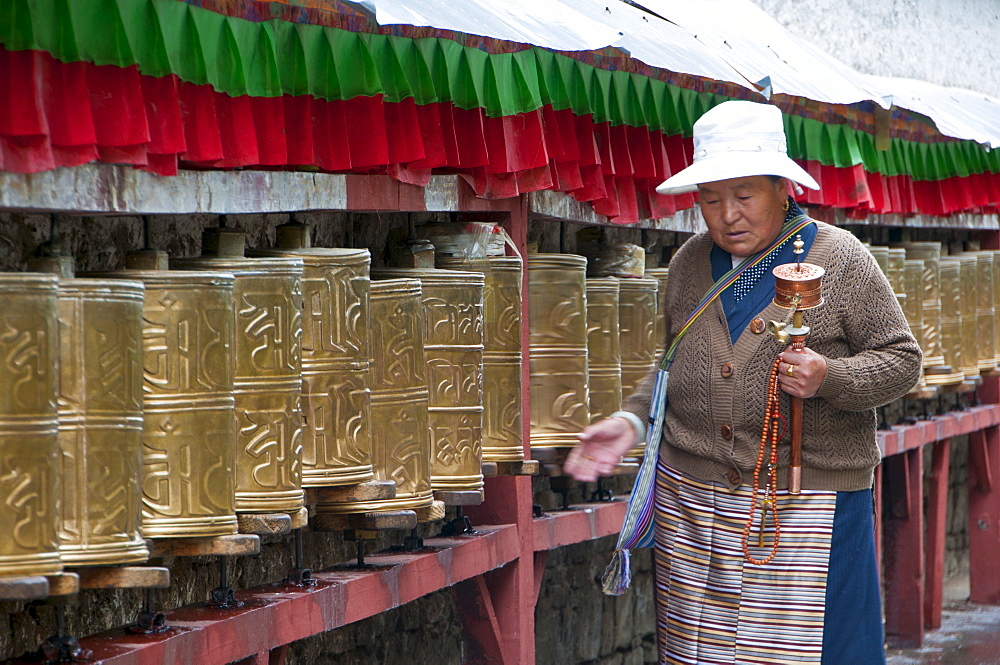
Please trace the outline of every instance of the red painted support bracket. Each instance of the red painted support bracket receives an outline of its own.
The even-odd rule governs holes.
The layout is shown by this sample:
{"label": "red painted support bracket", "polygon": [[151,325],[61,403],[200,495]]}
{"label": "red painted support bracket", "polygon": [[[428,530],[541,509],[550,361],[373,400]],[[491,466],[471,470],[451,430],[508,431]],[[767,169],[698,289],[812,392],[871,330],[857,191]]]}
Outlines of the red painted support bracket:
{"label": "red painted support bracket", "polygon": [[935,443],[933,448],[931,470],[928,485],[927,518],[925,550],[924,605],[924,615],[925,627],[929,629],[941,628],[943,593],[945,541],[947,532],[947,515],[950,463],[950,439],[944,439]]}
{"label": "red painted support bracket", "polygon": [[455,586],[455,596],[459,611],[472,653],[466,654],[466,665],[504,665],[510,661],[504,651],[504,644],[500,637],[502,633],[496,614],[491,592],[485,576],[478,576],[462,582]]}
{"label": "red painted support bracket", "polygon": [[462,581],[503,568],[519,557],[518,529],[512,525],[478,527],[475,535],[424,540],[425,549],[415,553],[381,552],[366,558],[371,569],[357,570],[344,567],[313,573],[319,583],[314,587],[297,587],[279,584],[266,585],[235,594],[245,605],[239,609],[222,610],[197,605],[164,612],[171,631],[154,636],[132,635],[120,629],[80,639],[81,646],[94,652],[92,663],[111,665],[159,665],[163,663],[197,663],[201,665],[223,665],[240,661],[255,665],[280,665],[284,657],[283,645],[364,619]]}
{"label": "red painted support bracket", "polygon": [[876,436],[883,459],[909,450],[918,449],[925,445],[957,436],[968,434],[1000,423],[1000,404],[986,404],[937,416],[930,420],[918,422],[912,425],[894,426],[889,430],[879,431]]}
{"label": "red painted support bracket", "polygon": [[1000,481],[1000,427],[991,427],[969,436],[968,526],[970,559],[970,599],[974,602],[986,604],[1000,604],[1000,577],[997,573],[997,566],[1000,561]]}
{"label": "red painted support bracket", "polygon": [[888,509],[884,523],[884,567],[886,598],[886,638],[892,646],[900,648],[918,648],[922,644],[924,620],[923,615],[923,541],[923,477],[922,450],[914,449],[887,459],[884,463],[883,488]]}
{"label": "red painted support bracket", "polygon": [[627,506],[627,498],[621,498],[613,501],[570,505],[570,510],[547,513],[542,517],[533,519],[534,551],[539,552],[620,533]]}

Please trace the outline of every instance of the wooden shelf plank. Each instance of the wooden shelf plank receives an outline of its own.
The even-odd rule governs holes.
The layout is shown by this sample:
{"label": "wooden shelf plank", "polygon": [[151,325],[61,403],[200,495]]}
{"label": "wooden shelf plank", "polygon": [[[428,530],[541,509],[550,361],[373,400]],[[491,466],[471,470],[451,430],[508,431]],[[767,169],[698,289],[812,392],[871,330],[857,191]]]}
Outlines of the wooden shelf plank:
{"label": "wooden shelf plank", "polygon": [[988,404],[969,408],[963,411],[956,411],[937,416],[930,420],[920,421],[912,425],[895,426],[888,430],[880,430],[877,434],[877,440],[883,458],[897,454],[948,438],[968,434],[1000,423],[1000,405]]}
{"label": "wooden shelf plank", "polygon": [[627,497],[621,497],[612,501],[571,505],[568,511],[553,511],[533,520],[533,550],[538,552],[620,533],[627,505]]}
{"label": "wooden shelf plank", "polygon": [[519,555],[518,531],[515,525],[480,526],[475,535],[425,540],[425,550],[414,553],[383,552],[367,556],[368,569],[356,570],[340,568],[314,573],[318,581],[317,586],[305,588],[274,584],[236,593],[237,598],[246,603],[242,608],[221,610],[198,605],[165,612],[167,624],[183,630],[151,639],[118,629],[80,639],[81,646],[94,652],[93,659],[107,665],[146,665],[150,663],[175,662],[231,663],[378,614],[459,582],[501,567],[516,560]]}

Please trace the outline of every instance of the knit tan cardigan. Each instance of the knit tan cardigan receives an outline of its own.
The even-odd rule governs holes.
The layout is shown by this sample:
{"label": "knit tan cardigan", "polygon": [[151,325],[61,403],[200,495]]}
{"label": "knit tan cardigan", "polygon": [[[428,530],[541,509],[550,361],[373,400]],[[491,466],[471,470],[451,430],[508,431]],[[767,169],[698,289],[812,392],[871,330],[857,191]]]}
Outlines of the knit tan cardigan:
{"label": "knit tan cardigan", "polygon": [[[827,375],[816,397],[804,400],[802,488],[843,491],[870,488],[880,456],[876,443],[876,407],[905,395],[915,384],[921,372],[922,355],[890,286],[872,256],[854,236],[843,230],[817,221],[818,232],[806,261],[825,267],[823,282],[824,305],[805,312],[805,325],[812,328],[806,345],[827,358]],[[669,402],[660,453],[664,462],[698,479],[720,482],[730,486],[752,483],[765,409],[768,374],[775,357],[784,348],[771,335],[746,328],[733,345],[721,303],[717,300],[700,317],[681,341],[671,369],[668,387]],[[712,284],[710,253],[713,243],[706,232],[688,240],[672,259],[664,298],[669,343]],[[646,421],[655,371],[648,374],[622,408]],[[787,431],[779,446],[779,485],[786,488],[790,435]],[[784,319],[787,311],[771,303],[757,315],[765,321]],[[782,411],[788,423],[788,396],[782,392]],[[733,374],[724,377],[721,367],[727,362],[733,365]],[[732,435],[728,440],[723,433],[731,428]]]}

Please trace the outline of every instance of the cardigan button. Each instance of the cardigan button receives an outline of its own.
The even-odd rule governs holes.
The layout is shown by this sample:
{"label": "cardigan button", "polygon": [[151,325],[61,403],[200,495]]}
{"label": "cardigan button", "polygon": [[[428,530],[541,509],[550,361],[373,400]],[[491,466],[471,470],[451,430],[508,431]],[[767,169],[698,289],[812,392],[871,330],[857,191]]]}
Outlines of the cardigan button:
{"label": "cardigan button", "polygon": [[733,435],[733,431],[730,425],[723,425],[721,428],[721,434],[724,439],[728,441],[732,439]]}
{"label": "cardigan button", "polygon": [[766,328],[765,322],[762,318],[758,317],[752,320],[750,324],[751,331],[756,334],[760,334],[764,332]]}
{"label": "cardigan button", "polygon": [[737,469],[731,469],[726,475],[727,480],[733,485],[740,485],[741,475]]}
{"label": "cardigan button", "polygon": [[722,378],[728,378],[732,376],[734,372],[734,368],[732,362],[726,362],[721,365],[720,371]]}

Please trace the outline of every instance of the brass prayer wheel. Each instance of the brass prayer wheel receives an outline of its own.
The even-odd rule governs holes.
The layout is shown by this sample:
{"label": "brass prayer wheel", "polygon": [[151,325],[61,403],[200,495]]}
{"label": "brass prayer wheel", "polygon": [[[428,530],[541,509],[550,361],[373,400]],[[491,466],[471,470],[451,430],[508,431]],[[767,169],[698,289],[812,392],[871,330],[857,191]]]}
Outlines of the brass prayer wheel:
{"label": "brass prayer wheel", "polygon": [[904,264],[905,286],[905,291],[908,297],[905,302],[904,312],[911,331],[919,346],[922,350],[926,349],[923,337],[924,328],[923,319],[922,283],[924,270],[923,261],[906,259]]}
{"label": "brass prayer wheel", "polygon": [[619,280],[612,278],[588,278],[586,284],[588,340],[588,374],[590,415],[593,422],[603,419],[620,410],[622,401],[621,378],[621,354],[619,332]]}
{"label": "brass prayer wheel", "polygon": [[3,304],[2,326],[0,334],[0,445],[0,459],[4,460],[0,474],[0,572],[0,577],[54,574],[62,569],[58,546],[57,483],[58,465],[57,364],[58,342],[57,277],[53,275],[0,273],[0,300]]}
{"label": "brass prayer wheel", "polygon": [[430,475],[432,489],[442,491],[477,491],[483,488],[482,454],[483,397],[482,392],[483,318],[483,300],[484,278],[482,273],[435,269],[384,268],[373,271],[374,278],[417,278],[421,281],[423,314],[423,354],[428,390],[428,424],[430,432]]}
{"label": "brass prayer wheel", "polygon": [[522,261],[519,257],[495,256],[469,261],[456,257],[437,256],[436,263],[441,268],[482,272],[484,276],[484,343],[482,376],[483,390],[483,460],[492,462],[523,461],[521,367],[522,346],[521,335],[521,306]]}
{"label": "brass prayer wheel", "polygon": [[659,294],[659,282],[652,278],[620,278],[619,283],[619,329],[621,354],[621,378],[623,398],[629,396],[638,384],[650,371],[655,365],[658,346],[663,342],[655,338],[655,323]]}
{"label": "brass prayer wheel", "polygon": [[666,315],[664,300],[666,292],[666,286],[669,273],[669,268],[648,268],[644,271],[646,276],[657,280],[659,284],[658,287],[657,308],[654,331],[654,340],[658,347],[657,354],[666,347],[666,329],[665,325]]}
{"label": "brass prayer wheel", "polygon": [[968,366],[965,356],[968,350],[962,345],[961,281],[960,277],[961,261],[954,257],[940,259],[941,319],[941,337],[945,363],[955,371],[949,373],[947,382],[935,373],[927,372],[927,384],[936,385],[947,383],[960,383],[964,378],[964,368]]}
{"label": "brass prayer wheel", "polygon": [[885,246],[869,245],[867,248],[874,258],[883,274],[888,277],[889,271],[889,248]]}
{"label": "brass prayer wheel", "polygon": [[994,260],[994,264],[992,288],[992,295],[994,307],[994,344],[996,364],[1000,367],[1000,251],[994,250],[988,250],[993,254]]}
{"label": "brass prayer wheel", "polygon": [[961,345],[963,349],[961,356],[963,363],[960,368],[964,375],[968,378],[979,377],[979,351],[977,301],[977,281],[978,261],[975,255],[967,253],[961,253],[954,256],[960,261],[960,298],[959,302],[961,314]]}
{"label": "brass prayer wheel", "polygon": [[996,368],[995,325],[995,307],[993,298],[994,264],[994,253],[990,251],[977,251],[970,253],[977,258],[976,287],[976,304],[978,355],[978,368],[983,371],[991,371]]}
{"label": "brass prayer wheel", "polygon": [[532,449],[571,448],[578,442],[577,434],[590,423],[587,372],[588,361],[586,307],[586,257],[566,254],[528,254],[529,300],[530,397],[531,401],[530,417],[531,443]]}
{"label": "brass prayer wheel", "polygon": [[946,365],[942,345],[942,298],[940,280],[941,245],[937,242],[923,241],[912,241],[897,244],[906,250],[906,259],[923,261],[924,273],[922,284],[922,291],[911,293],[912,297],[923,300],[923,343],[924,359],[923,364],[925,368],[936,367],[927,373],[928,384],[936,385],[938,379],[948,384],[954,381],[948,377],[955,374],[955,368]]}
{"label": "brass prayer wheel", "polygon": [[372,429],[372,460],[376,479],[396,482],[395,499],[337,504],[318,504],[316,512],[337,514],[422,508],[432,505],[433,499],[430,477],[430,440],[428,426],[428,390],[425,375],[423,344],[423,314],[421,282],[413,279],[373,280],[370,285],[370,348],[372,357],[370,379]]}
{"label": "brass prayer wheel", "polygon": [[58,305],[60,324],[59,444],[61,449],[59,538],[61,555],[66,565],[100,565],[133,563],[147,560],[148,552],[141,531],[142,478],[143,388],[143,283],[136,281],[84,279],[60,279]]}
{"label": "brass prayer wheel", "polygon": [[220,272],[183,272],[166,270],[165,252],[141,252],[126,258],[126,265],[132,269],[105,275],[109,277],[141,281],[145,285],[143,308],[143,453],[142,480],[143,500],[142,533],[147,538],[229,535],[238,531],[234,505],[235,428],[233,382],[234,277]]}
{"label": "brass prayer wheel", "polygon": [[905,269],[906,251],[904,248],[888,248],[888,254],[887,271],[886,275],[896,295],[907,294],[906,289]]}
{"label": "brass prayer wheel", "polygon": [[237,512],[254,513],[297,512],[304,504],[302,485],[302,431],[301,414],[302,260],[297,258],[245,258],[243,234],[225,229],[208,229],[203,242],[207,254],[197,258],[171,260],[171,267],[183,270],[216,270],[234,275],[233,297],[235,302],[234,368],[234,394],[237,428],[235,508]]}
{"label": "brass prayer wheel", "polygon": [[302,446],[302,486],[307,487],[350,485],[369,481],[374,478],[370,424],[370,395],[368,385],[370,366],[369,327],[370,253],[364,249],[294,247],[294,238],[280,226],[279,249],[250,252],[254,256],[292,256],[303,261],[302,366],[302,407],[304,415]]}

